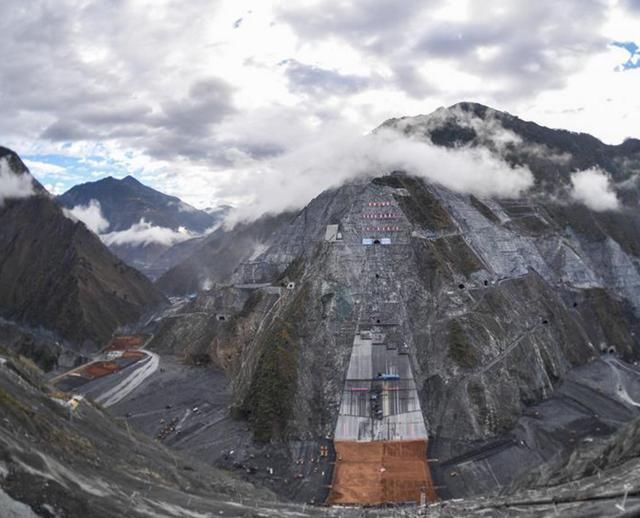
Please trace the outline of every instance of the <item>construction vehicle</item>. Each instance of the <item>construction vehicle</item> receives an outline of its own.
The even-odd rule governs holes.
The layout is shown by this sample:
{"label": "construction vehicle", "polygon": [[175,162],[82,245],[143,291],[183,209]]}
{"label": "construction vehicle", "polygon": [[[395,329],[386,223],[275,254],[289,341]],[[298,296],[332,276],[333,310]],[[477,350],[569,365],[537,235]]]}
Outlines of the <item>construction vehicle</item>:
{"label": "construction vehicle", "polygon": [[378,373],[375,379],[385,381],[395,380],[399,380],[400,376],[398,374],[382,373]]}

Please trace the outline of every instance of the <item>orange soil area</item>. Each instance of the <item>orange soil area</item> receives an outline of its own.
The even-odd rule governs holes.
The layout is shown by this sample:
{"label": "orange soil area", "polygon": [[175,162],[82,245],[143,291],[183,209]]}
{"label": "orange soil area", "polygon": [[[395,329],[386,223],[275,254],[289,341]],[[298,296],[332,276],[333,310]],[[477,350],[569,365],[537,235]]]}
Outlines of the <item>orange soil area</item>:
{"label": "orange soil area", "polygon": [[438,499],[431,478],[427,461],[427,440],[416,440],[414,441],[390,441],[356,442],[338,441],[334,443],[336,451],[336,462],[331,489],[328,499],[328,504],[343,504],[376,505],[387,503],[420,502],[421,492],[425,492],[427,501],[432,502]]}
{"label": "orange soil area", "polygon": [[146,356],[144,352],[133,350],[135,351],[126,351],[122,353],[122,358],[128,358],[126,359],[133,358],[138,359],[138,360]]}
{"label": "orange soil area", "polygon": [[117,371],[121,369],[115,362],[107,361],[99,361],[88,365],[80,370],[79,374],[90,379],[99,378]]}
{"label": "orange soil area", "polygon": [[146,339],[145,335],[126,335],[121,336],[113,337],[109,343],[106,349],[108,351],[114,351],[121,350],[132,349],[140,347],[145,344]]}

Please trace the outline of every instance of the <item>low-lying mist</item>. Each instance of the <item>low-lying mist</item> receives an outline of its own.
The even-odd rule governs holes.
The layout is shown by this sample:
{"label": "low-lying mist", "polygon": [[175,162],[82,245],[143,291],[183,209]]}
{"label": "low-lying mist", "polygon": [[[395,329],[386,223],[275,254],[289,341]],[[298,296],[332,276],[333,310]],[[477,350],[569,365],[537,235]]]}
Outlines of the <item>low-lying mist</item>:
{"label": "low-lying mist", "polygon": [[482,147],[443,148],[422,140],[413,139],[391,129],[384,128],[370,135],[362,136],[346,130],[325,131],[315,139],[267,162],[241,172],[233,188],[238,195],[247,196],[250,192],[254,203],[244,205],[230,215],[228,224],[232,225],[240,221],[252,220],[266,213],[277,213],[289,209],[301,208],[323,191],[343,184],[348,181],[387,174],[394,170],[402,170],[455,191],[483,196],[517,197],[533,185],[533,174],[526,166],[513,167],[497,155]]}
{"label": "low-lying mist", "polygon": [[30,174],[26,173],[22,174],[16,174],[12,169],[7,159],[3,157],[0,160],[0,208],[4,203],[5,199],[30,197],[34,193],[33,180]]}

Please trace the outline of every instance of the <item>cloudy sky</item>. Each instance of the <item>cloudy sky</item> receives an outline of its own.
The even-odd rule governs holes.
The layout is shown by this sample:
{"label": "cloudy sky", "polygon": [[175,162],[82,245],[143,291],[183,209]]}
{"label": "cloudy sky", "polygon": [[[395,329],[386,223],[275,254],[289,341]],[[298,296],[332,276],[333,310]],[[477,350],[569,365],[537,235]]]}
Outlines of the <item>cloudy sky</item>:
{"label": "cloudy sky", "polygon": [[588,132],[611,144],[630,136],[640,137],[640,0],[448,0],[325,0],[285,2],[226,0],[29,0],[4,0],[0,28],[0,96],[4,113],[0,120],[0,145],[11,147],[25,158],[33,173],[53,192],[60,193],[74,184],[107,176],[134,175],[146,183],[202,208],[222,203],[243,204],[262,194],[261,186],[288,182],[287,175],[269,176],[278,160],[295,155],[301,158],[287,174],[324,154],[320,141],[333,145],[345,135],[363,135],[390,117],[422,114],[462,100],[477,101],[549,126]]}

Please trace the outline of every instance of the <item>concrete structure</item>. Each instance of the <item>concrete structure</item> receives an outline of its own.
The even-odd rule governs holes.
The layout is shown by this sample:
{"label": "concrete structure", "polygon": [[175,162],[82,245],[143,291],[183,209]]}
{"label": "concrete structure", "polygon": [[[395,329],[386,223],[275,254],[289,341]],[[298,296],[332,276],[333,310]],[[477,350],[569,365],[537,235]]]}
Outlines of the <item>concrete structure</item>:
{"label": "concrete structure", "polygon": [[369,246],[374,245],[391,245],[391,238],[385,237],[368,237],[366,238],[362,238],[362,244],[365,245]]}
{"label": "concrete structure", "polygon": [[[348,373],[343,392],[340,411],[335,434],[335,441],[362,441],[427,440],[428,438],[409,361],[409,356],[387,346],[384,342],[378,343],[355,336]],[[380,417],[374,416],[374,407],[377,400],[383,411]],[[398,379],[380,380],[382,374],[399,375]]]}
{"label": "concrete structure", "polygon": [[[369,505],[413,501],[417,503],[426,497],[433,502],[436,498],[426,457],[428,437],[410,362],[411,356],[400,325],[404,307],[396,287],[400,285],[400,279],[395,279],[395,248],[377,245],[392,245],[391,237],[380,235],[363,221],[344,226],[356,240],[365,246],[360,282],[363,289],[350,359],[346,375],[334,437],[336,465],[328,502],[335,504],[358,504]],[[365,203],[360,220],[385,219],[401,214],[391,199]],[[398,224],[393,227],[401,246],[406,245],[405,235],[410,235],[409,223],[398,218]],[[381,215],[372,214],[370,207],[386,207]]]}
{"label": "concrete structure", "polygon": [[325,235],[325,241],[334,242],[342,239],[342,235],[339,230],[339,225],[335,224],[327,225]]}

